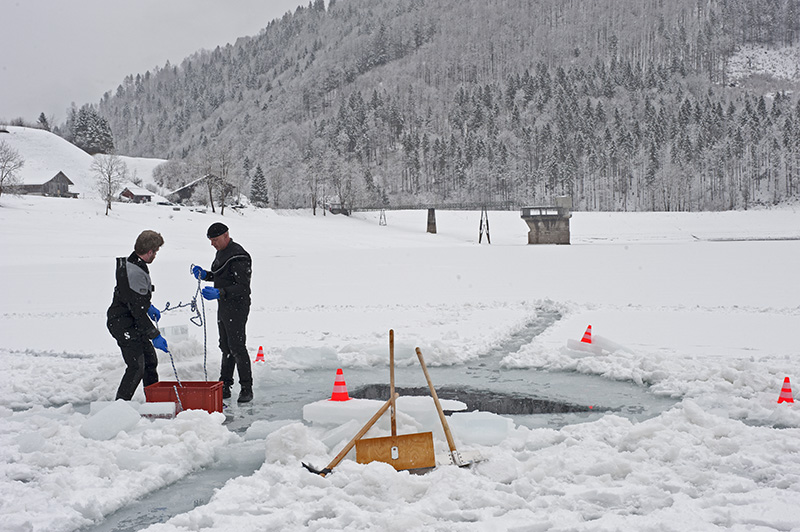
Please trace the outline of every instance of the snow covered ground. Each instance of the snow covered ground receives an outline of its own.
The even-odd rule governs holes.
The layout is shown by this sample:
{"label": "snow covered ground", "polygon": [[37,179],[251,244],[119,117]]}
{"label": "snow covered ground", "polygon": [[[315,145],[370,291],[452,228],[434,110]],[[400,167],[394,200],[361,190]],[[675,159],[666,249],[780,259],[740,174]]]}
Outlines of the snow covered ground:
{"label": "snow covered ground", "polygon": [[[425,234],[426,212],[386,212],[388,226],[378,224],[378,213],[357,213],[350,217],[266,210],[207,214],[167,206],[115,204],[108,217],[98,200],[0,196],[2,295],[0,305],[0,529],[18,531],[69,531],[100,522],[115,510],[214,463],[257,458],[255,473],[229,480],[208,502],[145,529],[152,532],[203,530],[553,530],[800,530],[800,412],[794,404],[776,403],[786,375],[799,387],[800,291],[797,274],[800,251],[800,213],[797,208],[718,213],[573,213],[571,246],[526,246],[527,227],[516,212],[490,212],[491,245],[477,243],[480,213],[437,211],[438,235]],[[396,331],[398,366],[415,364],[414,346],[420,346],[435,378],[435,368],[473,362],[522,328],[541,307],[556,308],[563,317],[502,361],[506,368],[583,373],[632,382],[677,400],[675,407],[639,423],[613,413],[558,429],[515,426],[498,445],[481,445],[456,432],[459,448],[479,451],[487,460],[468,468],[442,466],[422,476],[396,471],[382,462],[362,465],[347,459],[324,479],[301,468],[301,460],[324,467],[354,433],[296,419],[272,420],[243,433],[232,431],[222,415],[189,410],[172,419],[144,419],[107,441],[84,437],[89,402],[112,400],[123,371],[121,356],[104,323],[114,284],[114,257],[128,254],[142,229],[161,231],[166,243],[151,268],[158,308],[191,300],[198,286],[189,273],[191,263],[209,266],[214,252],[204,235],[208,224],[221,219],[254,258],[253,307],[248,324],[248,345],[253,357],[263,345],[268,363],[256,368],[255,403],[267,401],[275,381],[290,382],[312,369],[329,368],[331,386],[336,368],[375,369],[374,383],[386,380],[387,330]],[[192,326],[189,340],[170,343],[181,379],[204,380],[202,331]],[[565,348],[568,341],[580,339],[589,323],[597,334],[625,348],[592,356]],[[216,378],[219,353],[214,325],[208,329],[208,373]],[[181,310],[164,313],[163,326],[187,324],[191,313]],[[161,379],[173,380],[169,356],[161,358]],[[416,432],[413,420],[401,416],[399,433]],[[204,307],[209,324],[215,324],[215,304]],[[447,448],[437,437],[437,452]],[[133,400],[145,400],[140,388]]]}
{"label": "snow covered ground", "polygon": [[779,79],[794,81],[800,81],[800,46],[772,48],[764,46],[748,45],[741,47],[733,56],[728,65],[728,73],[732,80],[736,80],[755,75],[769,75]]}

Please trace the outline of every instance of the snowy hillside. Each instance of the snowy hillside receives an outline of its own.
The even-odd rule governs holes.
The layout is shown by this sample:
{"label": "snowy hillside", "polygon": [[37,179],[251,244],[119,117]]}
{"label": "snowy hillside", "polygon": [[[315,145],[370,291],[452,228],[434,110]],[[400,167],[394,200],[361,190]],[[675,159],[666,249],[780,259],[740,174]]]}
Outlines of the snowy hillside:
{"label": "snowy hillside", "polygon": [[95,192],[90,168],[93,161],[93,157],[62,138],[48,131],[25,127],[9,126],[5,128],[9,133],[0,133],[0,137],[9,145],[18,152],[24,161],[24,165],[19,174],[25,184],[40,184],[46,182],[61,171],[75,184],[69,190],[78,193],[84,197]]}
{"label": "snowy hillside", "polygon": [[[0,138],[18,152],[24,161],[24,165],[19,174],[25,184],[38,184],[48,181],[61,170],[74,184],[69,191],[79,193],[81,198],[93,198],[97,196],[95,182],[96,178],[93,174],[91,168],[93,157],[61,137],[45,130],[14,126],[3,126],[7,133],[0,133]],[[165,160],[122,157],[127,166],[129,179],[140,178],[144,184],[152,183],[152,170]]]}
{"label": "snowy hillside", "polygon": [[736,80],[759,74],[766,74],[781,79],[800,82],[800,44],[793,47],[784,47],[775,49],[762,46],[747,45],[740,48],[729,61],[727,71],[730,78]]}
{"label": "snowy hillside", "polygon": [[129,180],[133,181],[137,179],[141,180],[143,186],[153,183],[152,174],[154,169],[159,165],[165,162],[165,159],[149,158],[141,158],[125,156],[120,156],[120,157],[127,167]]}

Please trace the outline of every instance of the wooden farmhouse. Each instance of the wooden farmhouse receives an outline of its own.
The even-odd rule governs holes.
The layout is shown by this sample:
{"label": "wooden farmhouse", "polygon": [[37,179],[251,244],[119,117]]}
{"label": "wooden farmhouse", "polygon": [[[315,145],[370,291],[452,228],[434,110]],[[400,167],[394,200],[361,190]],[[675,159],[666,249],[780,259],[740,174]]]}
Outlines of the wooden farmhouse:
{"label": "wooden farmhouse", "polygon": [[74,198],[78,196],[78,193],[70,192],[68,187],[75,184],[61,171],[58,171],[55,175],[50,178],[42,177],[25,179],[25,182],[20,186],[22,193],[26,194],[47,196],[66,197],[70,197]]}
{"label": "wooden farmhouse", "polygon": [[128,184],[122,191],[119,196],[121,201],[129,201],[133,203],[144,203],[151,202],[153,194],[148,190],[132,184]]}
{"label": "wooden farmhouse", "polygon": [[169,193],[167,197],[169,200],[177,203],[183,203],[191,197],[198,186],[204,186],[208,177],[210,177],[207,175],[188,183],[181,187]]}
{"label": "wooden farmhouse", "polygon": [[[171,201],[182,204],[186,203],[194,194],[198,187],[207,187],[207,179],[218,179],[211,174],[207,174],[202,177],[190,182],[168,194],[167,198]],[[230,195],[234,193],[235,187],[229,183],[224,184],[226,194]]]}

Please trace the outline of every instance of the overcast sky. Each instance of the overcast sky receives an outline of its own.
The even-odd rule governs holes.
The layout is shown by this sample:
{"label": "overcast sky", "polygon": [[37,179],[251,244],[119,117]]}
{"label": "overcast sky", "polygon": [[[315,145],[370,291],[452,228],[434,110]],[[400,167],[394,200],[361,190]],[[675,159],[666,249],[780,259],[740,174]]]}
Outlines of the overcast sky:
{"label": "overcast sky", "polygon": [[86,103],[98,103],[105,91],[114,92],[128,74],[143,73],[169,61],[174,66],[196,51],[235,42],[238,37],[256,34],[272,20],[309,2],[298,0],[0,0],[0,122],[20,117],[34,123],[42,112],[57,125],[63,123],[68,108],[73,101],[79,107]]}

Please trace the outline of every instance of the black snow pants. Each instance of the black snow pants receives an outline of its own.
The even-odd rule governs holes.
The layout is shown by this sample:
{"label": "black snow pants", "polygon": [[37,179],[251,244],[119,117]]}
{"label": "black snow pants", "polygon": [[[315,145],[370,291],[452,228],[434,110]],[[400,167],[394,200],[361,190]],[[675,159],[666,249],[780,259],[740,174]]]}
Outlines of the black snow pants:
{"label": "black snow pants", "polygon": [[141,381],[145,387],[159,381],[157,370],[158,360],[152,342],[148,337],[138,334],[136,330],[115,330],[114,326],[109,326],[109,330],[119,346],[126,365],[126,369],[121,381],[115,398],[130,401]]}
{"label": "black snow pants", "polygon": [[219,306],[218,313],[219,344],[222,355],[220,379],[226,387],[231,387],[234,382],[233,376],[235,367],[238,371],[239,383],[243,388],[252,387],[252,375],[250,359],[246,346],[246,334],[245,330],[249,312],[249,303],[230,303],[226,304],[221,302]]}

